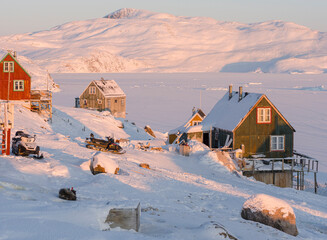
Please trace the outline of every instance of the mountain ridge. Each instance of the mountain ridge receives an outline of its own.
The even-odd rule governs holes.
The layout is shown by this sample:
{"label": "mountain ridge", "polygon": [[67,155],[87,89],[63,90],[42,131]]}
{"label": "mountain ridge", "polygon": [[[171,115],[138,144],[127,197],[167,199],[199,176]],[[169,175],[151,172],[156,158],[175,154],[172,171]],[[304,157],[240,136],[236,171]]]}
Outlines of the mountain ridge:
{"label": "mountain ridge", "polygon": [[44,31],[0,37],[0,44],[3,49],[16,49],[20,54],[25,55],[45,67],[51,72],[247,72],[280,73],[327,73],[327,33],[315,31],[295,23],[276,20],[249,24],[234,22],[225,22],[206,17],[187,17],[127,8],[124,8],[111,13],[101,18],[66,23]]}

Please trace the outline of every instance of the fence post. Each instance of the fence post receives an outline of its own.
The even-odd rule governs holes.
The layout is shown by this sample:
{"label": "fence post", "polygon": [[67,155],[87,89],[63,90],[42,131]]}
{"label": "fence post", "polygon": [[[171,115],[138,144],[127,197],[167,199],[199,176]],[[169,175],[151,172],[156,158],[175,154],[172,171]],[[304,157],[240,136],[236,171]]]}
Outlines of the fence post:
{"label": "fence post", "polygon": [[273,185],[275,185],[275,178],[274,165],[274,160],[272,160],[272,166],[273,180]]}
{"label": "fence post", "polygon": [[315,190],[315,194],[317,194],[317,189],[318,185],[317,187],[318,184],[317,183],[316,172],[314,172],[314,180]]}

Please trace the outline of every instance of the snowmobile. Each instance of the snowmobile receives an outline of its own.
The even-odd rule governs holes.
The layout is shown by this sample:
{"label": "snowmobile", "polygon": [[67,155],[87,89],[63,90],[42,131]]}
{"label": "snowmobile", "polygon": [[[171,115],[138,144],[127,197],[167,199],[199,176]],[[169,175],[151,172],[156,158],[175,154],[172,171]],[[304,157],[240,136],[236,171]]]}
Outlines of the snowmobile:
{"label": "snowmobile", "polygon": [[107,137],[107,140],[105,140],[94,138],[94,136],[91,132],[90,137],[91,138],[86,138],[86,146],[87,148],[105,152],[109,152],[117,154],[122,154],[126,152],[126,151],[121,148],[117,143],[115,143],[113,138]]}
{"label": "snowmobile", "polygon": [[73,188],[73,187],[71,188],[64,188],[60,189],[59,194],[59,198],[67,200],[73,200],[75,201],[77,197],[76,196],[76,192]]}
{"label": "snowmobile", "polygon": [[35,136],[36,135],[32,136],[21,131],[17,131],[15,135],[16,136],[12,138],[12,151],[15,155],[20,156],[29,156],[30,154],[34,154],[33,158],[41,159],[43,158],[43,154],[40,155],[40,147],[36,145],[35,140]]}

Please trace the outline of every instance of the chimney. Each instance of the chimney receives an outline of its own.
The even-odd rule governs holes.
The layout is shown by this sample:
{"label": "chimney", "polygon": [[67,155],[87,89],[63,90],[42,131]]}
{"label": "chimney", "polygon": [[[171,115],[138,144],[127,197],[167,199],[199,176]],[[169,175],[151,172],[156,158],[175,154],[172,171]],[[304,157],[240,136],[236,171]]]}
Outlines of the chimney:
{"label": "chimney", "polygon": [[242,100],[243,90],[242,86],[240,86],[239,89],[239,101],[241,101]]}
{"label": "chimney", "polygon": [[17,54],[15,50],[13,53],[13,57],[16,58],[17,56]]}
{"label": "chimney", "polygon": [[232,97],[232,85],[229,85],[229,101]]}

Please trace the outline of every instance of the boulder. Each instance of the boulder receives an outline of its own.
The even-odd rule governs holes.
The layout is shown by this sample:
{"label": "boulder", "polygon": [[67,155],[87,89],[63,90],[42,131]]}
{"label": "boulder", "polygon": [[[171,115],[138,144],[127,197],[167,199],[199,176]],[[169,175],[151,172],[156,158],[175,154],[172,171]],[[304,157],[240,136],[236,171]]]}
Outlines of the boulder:
{"label": "boulder", "polygon": [[145,132],[146,132],[151,136],[155,138],[156,138],[156,136],[153,131],[149,125],[146,125],[144,128]]}
{"label": "boulder", "polygon": [[294,236],[298,236],[298,231],[296,225],[296,218],[294,212],[292,208],[289,204],[282,200],[268,195],[262,194],[258,194],[250,197],[243,205],[241,215],[245,220],[250,220],[264,224],[273,227],[286,233]]}
{"label": "boulder", "polygon": [[104,153],[97,153],[93,158],[91,161],[90,165],[90,169],[93,175],[95,175],[101,173],[107,173],[118,174],[119,172],[119,167],[115,160],[112,159],[108,154]]}
{"label": "boulder", "polygon": [[144,163],[140,163],[139,165],[141,168],[150,169],[150,168],[149,164]]}

